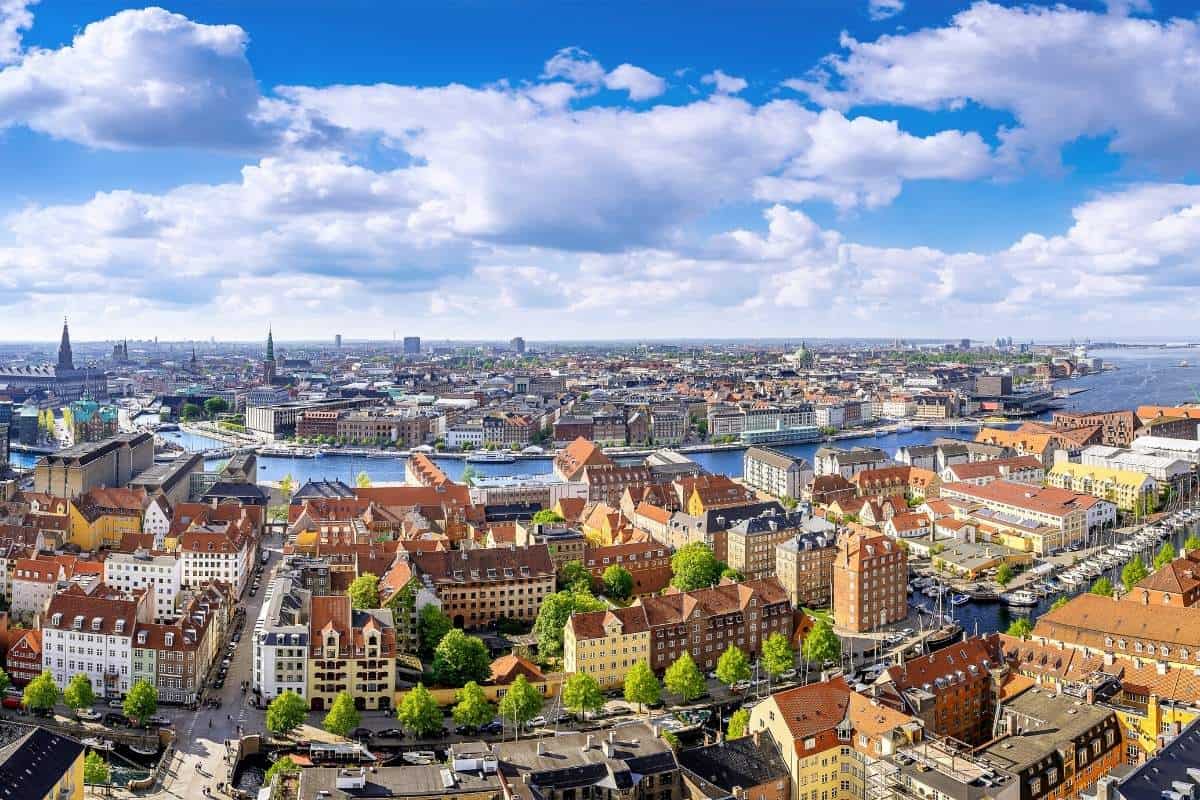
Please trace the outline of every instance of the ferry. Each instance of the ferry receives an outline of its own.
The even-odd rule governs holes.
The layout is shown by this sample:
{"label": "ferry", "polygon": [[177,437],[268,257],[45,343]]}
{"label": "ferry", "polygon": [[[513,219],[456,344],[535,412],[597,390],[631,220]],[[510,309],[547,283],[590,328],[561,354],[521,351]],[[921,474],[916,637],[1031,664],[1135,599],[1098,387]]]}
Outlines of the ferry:
{"label": "ferry", "polygon": [[513,454],[505,452],[492,452],[483,451],[479,452],[473,452],[465,457],[466,463],[480,463],[511,464],[516,462],[516,458]]}
{"label": "ferry", "polygon": [[1025,590],[1016,590],[1016,591],[1005,593],[1001,595],[1001,599],[1008,605],[1012,606],[1027,607],[1035,606],[1038,601],[1037,596],[1032,592]]}

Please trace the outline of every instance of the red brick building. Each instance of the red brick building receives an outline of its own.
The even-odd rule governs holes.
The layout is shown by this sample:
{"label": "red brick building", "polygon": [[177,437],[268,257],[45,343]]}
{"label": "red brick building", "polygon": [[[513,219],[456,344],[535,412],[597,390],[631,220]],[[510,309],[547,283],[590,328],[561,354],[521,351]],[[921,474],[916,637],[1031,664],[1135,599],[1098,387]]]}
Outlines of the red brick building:
{"label": "red brick building", "polygon": [[6,671],[15,686],[22,687],[42,672],[42,638],[40,629],[31,629],[13,633],[14,638],[6,656]]}
{"label": "red brick building", "polygon": [[594,584],[599,585],[605,570],[614,565],[623,567],[630,573],[634,580],[633,596],[657,594],[668,586],[672,577],[671,564],[671,551],[659,542],[649,541],[587,548],[584,564],[592,575]]}
{"label": "red brick building", "polygon": [[851,530],[850,534],[841,538],[833,568],[833,609],[837,625],[856,632],[868,631],[904,619],[907,615],[907,556],[894,541],[883,535],[868,535],[862,528]]}

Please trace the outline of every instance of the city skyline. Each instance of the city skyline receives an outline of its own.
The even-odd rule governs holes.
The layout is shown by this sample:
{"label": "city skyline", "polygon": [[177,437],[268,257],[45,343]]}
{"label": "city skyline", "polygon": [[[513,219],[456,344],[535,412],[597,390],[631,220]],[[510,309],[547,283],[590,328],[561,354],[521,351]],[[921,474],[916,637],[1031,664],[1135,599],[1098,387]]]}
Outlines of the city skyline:
{"label": "city skyline", "polygon": [[1120,1],[1040,5],[884,0],[761,5],[734,16],[716,6],[680,13],[628,4],[592,9],[531,5],[520,17],[499,4],[389,7],[305,4],[287,15],[190,1],[143,9],[120,3],[0,1],[0,178],[10,191],[0,205],[0,340],[50,341],[64,313],[81,343],[195,330],[197,340],[257,341],[270,323],[281,341],[388,341],[393,330],[420,332],[427,340],[629,341],[711,339],[717,314],[732,339],[868,338],[1175,339],[1199,313],[1190,302],[1200,230],[1194,108],[1200,88],[1187,64],[1200,60],[1200,27],[1188,3]]}

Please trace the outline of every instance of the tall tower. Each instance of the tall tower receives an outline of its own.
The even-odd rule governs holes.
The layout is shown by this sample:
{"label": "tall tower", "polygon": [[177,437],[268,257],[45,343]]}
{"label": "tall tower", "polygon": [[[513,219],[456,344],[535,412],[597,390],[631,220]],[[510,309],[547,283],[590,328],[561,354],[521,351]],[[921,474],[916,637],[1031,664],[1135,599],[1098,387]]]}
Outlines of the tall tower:
{"label": "tall tower", "polygon": [[273,332],[269,327],[265,358],[263,364],[263,382],[269,385],[273,383],[276,373],[276,365],[274,353],[273,336]]}
{"label": "tall tower", "polygon": [[58,355],[57,372],[74,371],[73,358],[68,329],[67,319],[64,316],[64,322]]}

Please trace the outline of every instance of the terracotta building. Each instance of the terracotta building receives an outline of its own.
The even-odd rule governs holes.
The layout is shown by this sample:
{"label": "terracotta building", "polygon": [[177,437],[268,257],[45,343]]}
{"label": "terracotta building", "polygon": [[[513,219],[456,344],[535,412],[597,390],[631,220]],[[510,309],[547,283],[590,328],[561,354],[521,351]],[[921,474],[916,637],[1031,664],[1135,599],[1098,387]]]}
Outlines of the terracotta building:
{"label": "terracotta building", "polygon": [[524,547],[508,547],[437,552],[412,553],[411,562],[418,577],[428,577],[445,613],[451,618],[455,627],[465,629],[479,629],[501,618],[531,621],[536,619],[542,600],[555,590],[556,571],[547,546],[543,544]]}
{"label": "terracotta building", "polygon": [[868,631],[904,619],[907,615],[907,555],[890,538],[881,535],[870,536],[859,528],[841,539],[833,567],[833,607],[837,625],[856,632]]}
{"label": "terracotta building", "polygon": [[658,542],[650,541],[587,548],[583,563],[592,575],[594,585],[599,585],[605,570],[614,565],[624,567],[633,577],[633,595],[638,596],[659,593],[669,585],[672,576],[671,565],[671,551]]}
{"label": "terracotta building", "polygon": [[837,552],[834,532],[827,533],[804,533],[793,536],[775,547],[775,572],[777,578],[788,594],[789,600],[794,607],[824,608],[830,606],[832,593],[832,568]]}

